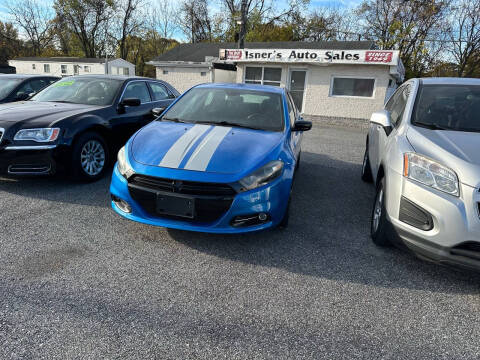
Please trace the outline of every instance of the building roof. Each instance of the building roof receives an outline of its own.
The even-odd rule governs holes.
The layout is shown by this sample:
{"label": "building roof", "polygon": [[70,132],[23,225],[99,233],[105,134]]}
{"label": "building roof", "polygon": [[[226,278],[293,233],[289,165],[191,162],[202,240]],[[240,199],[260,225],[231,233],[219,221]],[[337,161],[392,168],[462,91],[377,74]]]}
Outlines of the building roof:
{"label": "building roof", "polygon": [[[173,61],[196,62],[205,62],[205,57],[219,57],[219,49],[232,49],[237,47],[237,43],[197,43],[179,44],[171,50],[153,59],[152,62],[169,62]],[[245,42],[245,48],[256,49],[317,49],[340,50],[367,50],[376,48],[374,41],[331,41],[309,42],[285,41],[283,42]]]}
{"label": "building roof", "polygon": [[[18,57],[11,60],[18,61],[30,61],[49,62],[53,62],[74,63],[101,63],[101,64],[105,63],[105,59],[103,58],[90,58],[70,57]],[[114,59],[109,59],[109,61],[112,61],[116,59]]]}

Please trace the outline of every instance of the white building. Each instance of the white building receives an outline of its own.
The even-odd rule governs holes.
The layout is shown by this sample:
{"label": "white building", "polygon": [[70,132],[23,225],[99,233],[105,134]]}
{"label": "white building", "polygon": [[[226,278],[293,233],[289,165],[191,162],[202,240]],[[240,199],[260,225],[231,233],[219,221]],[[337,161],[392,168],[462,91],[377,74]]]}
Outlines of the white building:
{"label": "white building", "polygon": [[9,65],[15,67],[17,74],[36,74],[58,76],[69,76],[87,74],[107,74],[135,76],[135,65],[122,59],[116,59],[108,60],[108,73],[106,70],[105,59],[95,58],[56,57],[43,58],[41,57],[21,57],[9,61]]}
{"label": "white building", "polygon": [[235,49],[235,43],[214,43],[182,44],[147,63],[155,66],[157,78],[168,82],[181,92],[196,84],[208,82],[224,82],[253,83],[285,87],[289,89],[299,109],[307,115],[327,117],[369,119],[372,112],[381,108],[385,101],[404,78],[404,68],[397,51],[384,51],[376,50],[373,41],[356,41],[352,42],[288,42],[246,43],[243,50]]}

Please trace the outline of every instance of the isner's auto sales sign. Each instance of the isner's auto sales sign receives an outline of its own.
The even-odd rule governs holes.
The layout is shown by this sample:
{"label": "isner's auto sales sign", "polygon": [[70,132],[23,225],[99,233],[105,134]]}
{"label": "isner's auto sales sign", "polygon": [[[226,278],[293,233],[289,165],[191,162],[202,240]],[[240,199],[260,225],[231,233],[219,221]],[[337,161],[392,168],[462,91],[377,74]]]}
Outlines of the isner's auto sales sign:
{"label": "isner's auto sales sign", "polygon": [[358,64],[398,65],[398,60],[399,52],[395,50],[329,50],[307,49],[220,49],[220,60],[240,62],[270,62],[303,63],[321,63]]}

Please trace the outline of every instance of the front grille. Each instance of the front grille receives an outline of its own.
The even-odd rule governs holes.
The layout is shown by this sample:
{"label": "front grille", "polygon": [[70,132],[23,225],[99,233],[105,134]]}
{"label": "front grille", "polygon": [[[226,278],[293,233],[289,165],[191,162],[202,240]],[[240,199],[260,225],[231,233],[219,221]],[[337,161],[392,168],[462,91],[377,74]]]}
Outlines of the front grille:
{"label": "front grille", "polygon": [[195,211],[194,218],[188,221],[209,223],[217,220],[227,212],[231,205],[236,194],[235,190],[228,185],[224,184],[183,181],[153,177],[141,175],[134,175],[129,180],[128,186],[131,197],[148,213],[152,216],[159,217],[185,220],[185,218],[157,214],[156,208],[157,192],[173,193],[191,195],[195,198]]}
{"label": "front grille", "polygon": [[5,130],[2,128],[0,128],[0,145],[2,141],[2,140]]}

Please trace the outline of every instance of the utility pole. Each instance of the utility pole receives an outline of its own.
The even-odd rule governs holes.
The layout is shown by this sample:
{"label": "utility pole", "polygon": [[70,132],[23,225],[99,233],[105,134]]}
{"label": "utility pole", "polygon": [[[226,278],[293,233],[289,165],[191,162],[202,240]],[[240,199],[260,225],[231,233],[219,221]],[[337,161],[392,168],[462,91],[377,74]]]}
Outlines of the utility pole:
{"label": "utility pole", "polygon": [[243,49],[244,47],[246,31],[246,26],[247,16],[246,11],[247,13],[247,0],[242,0],[241,7],[241,19],[239,39],[238,46],[239,49]]}

